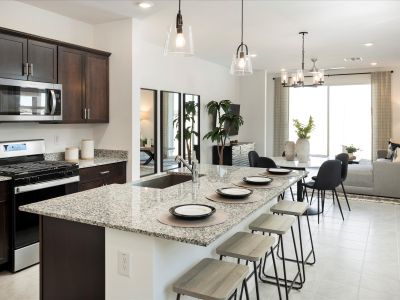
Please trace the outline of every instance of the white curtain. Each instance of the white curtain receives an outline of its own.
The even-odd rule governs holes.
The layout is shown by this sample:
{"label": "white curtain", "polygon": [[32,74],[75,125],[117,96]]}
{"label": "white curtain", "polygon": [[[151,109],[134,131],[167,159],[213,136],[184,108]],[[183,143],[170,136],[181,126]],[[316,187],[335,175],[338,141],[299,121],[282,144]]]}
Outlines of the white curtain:
{"label": "white curtain", "polygon": [[274,156],[281,156],[284,149],[284,144],[288,139],[289,125],[288,121],[289,113],[289,88],[282,87],[281,82],[281,78],[279,77],[274,79],[274,143],[273,148]]}
{"label": "white curtain", "polygon": [[372,153],[374,161],[377,157],[377,151],[381,149],[386,149],[388,140],[391,138],[392,124],[392,114],[391,91],[391,71],[385,72],[373,72],[371,75],[372,118]]}

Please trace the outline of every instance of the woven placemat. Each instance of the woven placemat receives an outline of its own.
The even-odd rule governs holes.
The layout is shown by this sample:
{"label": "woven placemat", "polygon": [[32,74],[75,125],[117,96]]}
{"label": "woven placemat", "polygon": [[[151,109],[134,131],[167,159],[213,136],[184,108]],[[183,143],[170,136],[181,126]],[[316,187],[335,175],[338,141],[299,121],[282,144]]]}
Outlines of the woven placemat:
{"label": "woven placemat", "polygon": [[171,226],[175,227],[190,228],[198,228],[211,226],[223,223],[226,221],[228,216],[225,212],[217,210],[213,215],[205,219],[197,220],[188,220],[180,219],[170,214],[170,212],[164,212],[158,215],[157,219],[160,223]]}
{"label": "woven placemat", "polygon": [[279,187],[283,185],[283,183],[278,181],[272,181],[270,184],[266,185],[261,185],[249,184],[243,181],[238,181],[240,182],[234,182],[233,184],[237,186],[252,189],[262,189],[275,188]]}
{"label": "woven placemat", "polygon": [[222,196],[217,193],[213,193],[206,196],[207,199],[212,201],[217,202],[229,204],[244,204],[257,202],[264,199],[262,197],[255,195],[249,195],[251,196],[245,198],[239,199],[226,198]]}

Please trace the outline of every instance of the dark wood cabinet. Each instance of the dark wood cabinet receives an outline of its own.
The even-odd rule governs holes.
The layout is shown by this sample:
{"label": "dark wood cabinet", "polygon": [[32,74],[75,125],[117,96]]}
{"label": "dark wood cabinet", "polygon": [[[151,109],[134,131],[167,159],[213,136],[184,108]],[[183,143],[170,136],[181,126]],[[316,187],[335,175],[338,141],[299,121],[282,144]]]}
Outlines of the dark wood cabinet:
{"label": "dark wood cabinet", "polygon": [[[249,166],[248,152],[255,150],[255,143],[251,142],[244,142],[233,145],[229,145],[224,147],[224,165],[245,166]],[[218,149],[216,148],[219,146],[214,145],[212,149],[212,161],[214,165],[218,165],[219,163]]]}
{"label": "dark wood cabinet", "polygon": [[0,77],[5,78],[22,80],[26,80],[28,72],[27,57],[27,39],[10,35],[0,33]]}
{"label": "dark wood cabinet", "polygon": [[85,96],[84,98],[85,86],[84,68],[85,58],[85,53],[82,51],[64,47],[59,47],[58,52],[58,82],[62,84],[63,88],[62,94],[63,98],[63,105],[62,109],[63,119],[63,123],[81,123],[85,121],[83,110],[85,106]]}
{"label": "dark wood cabinet", "polygon": [[42,42],[0,33],[0,77],[13,79],[57,83],[57,45]]}
{"label": "dark wood cabinet", "polygon": [[11,209],[10,204],[11,206],[10,195],[10,181],[4,181],[0,183],[0,265],[8,262],[10,251],[10,221]]}
{"label": "dark wood cabinet", "polygon": [[103,186],[104,185],[112,184],[116,183],[121,184],[126,183],[126,162],[118,162],[120,163],[108,164],[94,167],[79,169],[80,177],[79,191],[87,190]]}
{"label": "dark wood cabinet", "polygon": [[33,40],[28,40],[28,55],[29,71],[28,80],[33,81],[56,83],[57,81],[57,45],[42,42]]}
{"label": "dark wood cabinet", "polygon": [[88,52],[65,47],[59,47],[58,54],[58,82],[63,85],[63,123],[107,123],[109,120],[109,74],[108,56],[99,55]]}
{"label": "dark wood cabinet", "polygon": [[109,122],[109,98],[108,57],[106,57],[94,54],[87,54],[86,57],[85,73],[86,93],[87,121],[90,122]]}

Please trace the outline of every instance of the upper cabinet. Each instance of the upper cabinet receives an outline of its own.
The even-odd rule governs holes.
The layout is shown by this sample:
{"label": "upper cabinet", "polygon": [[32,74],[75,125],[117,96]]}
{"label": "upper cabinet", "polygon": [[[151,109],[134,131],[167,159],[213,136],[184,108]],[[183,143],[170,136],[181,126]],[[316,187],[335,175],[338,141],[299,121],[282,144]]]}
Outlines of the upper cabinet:
{"label": "upper cabinet", "polygon": [[58,60],[58,81],[63,87],[63,123],[107,123],[109,120],[109,74],[108,55],[102,55],[74,49],[67,47],[59,47]]}
{"label": "upper cabinet", "polygon": [[45,38],[0,27],[0,78],[3,78],[62,84],[62,111],[63,119],[60,123],[109,123],[109,57],[111,53]]}
{"label": "upper cabinet", "polygon": [[4,34],[0,34],[0,77],[5,78],[46,82],[53,83],[57,83],[57,45],[50,44],[16,36]]}

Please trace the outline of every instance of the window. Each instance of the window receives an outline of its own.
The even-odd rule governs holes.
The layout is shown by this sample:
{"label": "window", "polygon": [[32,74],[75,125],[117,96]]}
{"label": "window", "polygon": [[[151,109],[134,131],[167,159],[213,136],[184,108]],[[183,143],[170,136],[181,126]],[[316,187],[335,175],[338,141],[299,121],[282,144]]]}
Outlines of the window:
{"label": "window", "polygon": [[323,86],[315,88],[290,88],[289,95],[289,139],[293,141],[297,141],[297,137],[293,123],[293,119],[298,119],[303,123],[307,122],[310,115],[312,116],[315,122],[315,128],[311,135],[310,144],[310,154],[316,156],[326,156],[333,157],[337,154],[343,152],[342,146],[353,144],[361,150],[356,153],[357,159],[371,159],[372,128],[371,109],[371,87],[370,83],[357,84],[335,85]]}

